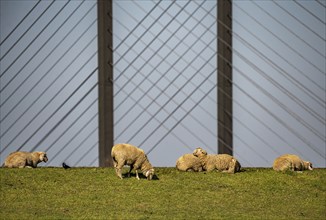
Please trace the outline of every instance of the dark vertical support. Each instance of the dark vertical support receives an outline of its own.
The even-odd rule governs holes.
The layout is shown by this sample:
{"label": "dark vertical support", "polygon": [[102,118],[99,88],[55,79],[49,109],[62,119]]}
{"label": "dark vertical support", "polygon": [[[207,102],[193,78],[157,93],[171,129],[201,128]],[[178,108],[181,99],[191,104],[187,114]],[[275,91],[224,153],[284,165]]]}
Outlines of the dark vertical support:
{"label": "dark vertical support", "polygon": [[99,86],[99,96],[98,100],[99,106],[99,166],[104,167],[113,166],[113,162],[111,156],[111,150],[114,143],[114,139],[113,120],[113,55],[112,24],[112,0],[99,0],[97,5],[98,9],[98,61],[99,69],[98,74]]}
{"label": "dark vertical support", "polygon": [[232,34],[230,30],[232,30],[232,0],[217,0],[218,2],[218,59],[218,153],[222,154],[223,153],[233,155],[233,146],[232,123],[232,57]]}

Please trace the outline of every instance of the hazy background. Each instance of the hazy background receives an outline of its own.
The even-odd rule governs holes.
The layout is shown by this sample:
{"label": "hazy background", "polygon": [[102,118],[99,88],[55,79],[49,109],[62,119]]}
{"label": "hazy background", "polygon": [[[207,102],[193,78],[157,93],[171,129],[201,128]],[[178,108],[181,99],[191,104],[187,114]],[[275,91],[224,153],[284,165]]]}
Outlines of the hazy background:
{"label": "hazy background", "polygon": [[[174,166],[177,158],[199,146],[207,149],[209,153],[217,153],[217,55],[216,22],[217,10],[215,1],[140,1],[113,1],[115,130],[115,143],[128,142],[141,147],[145,150],[154,166]],[[97,10],[96,1],[11,1],[1,0],[0,52],[1,120],[1,164],[10,152],[17,150],[46,150],[50,159],[46,166],[59,166],[64,161],[73,166],[98,166],[97,63]],[[285,153],[296,153],[304,159],[312,161],[315,167],[326,167],[325,124],[325,90],[326,86],[325,59],[325,31],[326,1],[233,1],[233,110],[234,154],[244,166],[270,167],[276,156]]]}

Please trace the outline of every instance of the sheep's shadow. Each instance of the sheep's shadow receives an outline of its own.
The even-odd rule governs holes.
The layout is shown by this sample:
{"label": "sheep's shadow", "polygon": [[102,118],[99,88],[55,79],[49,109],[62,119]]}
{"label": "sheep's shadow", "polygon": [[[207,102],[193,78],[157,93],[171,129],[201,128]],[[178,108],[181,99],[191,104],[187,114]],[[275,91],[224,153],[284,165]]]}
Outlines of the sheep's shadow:
{"label": "sheep's shadow", "polygon": [[[122,174],[122,177],[125,178],[136,178],[136,173],[131,172],[129,177],[128,171],[127,173]],[[142,179],[147,179],[147,177],[141,173],[138,173],[139,178]],[[154,175],[152,179],[153,180],[159,180],[158,176],[155,174]]]}

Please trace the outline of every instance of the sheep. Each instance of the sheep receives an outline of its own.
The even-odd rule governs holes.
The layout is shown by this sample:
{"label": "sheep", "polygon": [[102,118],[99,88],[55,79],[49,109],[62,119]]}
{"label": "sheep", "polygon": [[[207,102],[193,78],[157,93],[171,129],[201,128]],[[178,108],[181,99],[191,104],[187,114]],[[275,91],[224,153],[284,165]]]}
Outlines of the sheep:
{"label": "sheep", "polygon": [[177,161],[176,162],[176,168],[181,171],[192,171],[199,172],[203,171],[202,161],[197,157],[192,154],[184,154],[183,156],[179,157]]}
{"label": "sheep", "polygon": [[129,165],[130,167],[128,174],[129,178],[132,170],[133,169],[134,169],[136,173],[136,177],[139,181],[138,171],[137,171],[139,168],[149,181],[153,178],[154,174],[154,169],[143,150],[134,146],[130,144],[127,144],[123,143],[121,144],[117,144],[112,147],[111,155],[113,160],[113,162],[117,176],[122,179],[123,179],[121,172],[124,165]]}
{"label": "sheep", "polygon": [[31,168],[36,168],[38,163],[43,162],[47,162],[48,160],[47,156],[45,152],[31,152],[17,151],[9,154],[5,160],[5,162],[3,165],[3,167],[12,168],[22,168],[26,167]]}
{"label": "sheep", "polygon": [[200,148],[198,148],[194,150],[193,155],[197,157],[202,160],[203,168],[204,170],[209,172],[214,170],[231,173],[239,172],[241,168],[241,164],[239,163],[237,159],[230,155],[226,154],[214,154],[208,155],[206,151]]}
{"label": "sheep", "polygon": [[275,159],[273,165],[273,169],[276,171],[285,171],[287,170],[294,171],[313,170],[312,165],[312,163],[308,161],[303,161],[299,156],[291,154],[285,154]]}

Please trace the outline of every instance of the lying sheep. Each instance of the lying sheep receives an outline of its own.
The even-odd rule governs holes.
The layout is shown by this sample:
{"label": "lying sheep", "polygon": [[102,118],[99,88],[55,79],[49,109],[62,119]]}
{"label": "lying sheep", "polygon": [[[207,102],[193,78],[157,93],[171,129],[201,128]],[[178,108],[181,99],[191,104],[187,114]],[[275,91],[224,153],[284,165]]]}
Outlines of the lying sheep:
{"label": "lying sheep", "polygon": [[203,168],[202,161],[197,157],[192,154],[186,154],[182,156],[178,158],[178,159],[176,162],[176,168],[181,171],[192,171],[199,172],[203,171]]}
{"label": "lying sheep", "polygon": [[312,163],[308,161],[303,161],[299,156],[290,154],[285,154],[275,159],[273,165],[273,169],[276,171],[285,171],[287,170],[294,171],[313,170],[312,165]]}
{"label": "lying sheep", "polygon": [[45,152],[35,152],[29,153],[31,152],[16,151],[18,152],[13,152],[9,154],[5,160],[5,162],[3,165],[3,167],[12,168],[22,168],[27,167],[32,168],[36,168],[38,163],[43,162],[47,162],[48,160],[47,156]]}
{"label": "lying sheep", "polygon": [[146,155],[143,150],[132,145],[128,144],[116,144],[112,149],[111,154],[116,172],[117,176],[121,178],[122,180],[122,176],[121,172],[124,165],[129,165],[130,167],[128,174],[129,178],[132,170],[133,169],[134,169],[136,173],[136,177],[139,181],[138,171],[136,170],[140,169],[145,176],[146,176],[148,180],[152,179],[154,175],[154,169],[148,160],[147,156]]}
{"label": "lying sheep", "polygon": [[231,173],[239,172],[241,167],[240,163],[237,160],[237,159],[230,155],[226,154],[224,154],[208,155],[206,151],[201,149],[202,148],[196,148],[193,153],[194,155],[202,160],[202,162],[204,170],[208,171],[209,172],[215,170],[215,169],[219,171]]}

